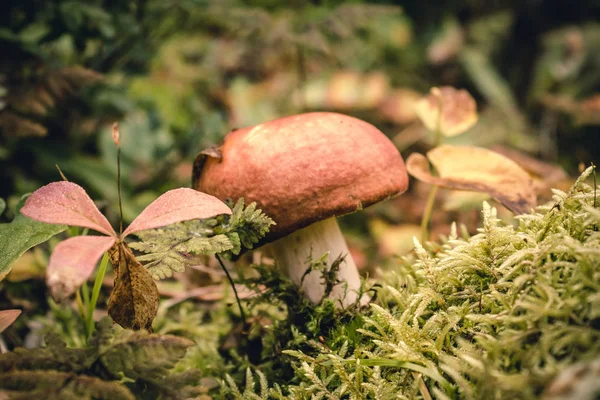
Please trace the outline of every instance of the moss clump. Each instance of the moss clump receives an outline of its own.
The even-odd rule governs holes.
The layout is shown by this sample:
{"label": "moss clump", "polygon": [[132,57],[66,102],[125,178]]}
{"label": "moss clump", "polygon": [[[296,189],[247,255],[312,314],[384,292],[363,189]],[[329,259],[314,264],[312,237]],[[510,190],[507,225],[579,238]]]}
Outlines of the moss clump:
{"label": "moss clump", "polygon": [[308,336],[304,327],[292,325],[291,330],[304,333],[304,343],[282,351],[294,370],[294,376],[285,381],[275,378],[271,370],[258,363],[254,377],[250,372],[239,380],[229,377],[224,383],[225,396],[239,398],[293,398],[297,399],[392,398],[488,399],[499,398],[529,399],[538,398],[556,375],[570,365],[597,357],[600,352],[600,211],[596,207],[595,190],[584,182],[593,171],[590,167],[567,193],[554,190],[554,202],[538,208],[535,212],[517,217],[514,225],[503,225],[496,217],[496,211],[485,203],[483,209],[483,226],[475,237],[459,238],[455,229],[442,245],[428,244],[424,247],[417,243],[414,255],[401,260],[395,270],[386,272],[376,300],[362,318],[341,320],[318,338]]}

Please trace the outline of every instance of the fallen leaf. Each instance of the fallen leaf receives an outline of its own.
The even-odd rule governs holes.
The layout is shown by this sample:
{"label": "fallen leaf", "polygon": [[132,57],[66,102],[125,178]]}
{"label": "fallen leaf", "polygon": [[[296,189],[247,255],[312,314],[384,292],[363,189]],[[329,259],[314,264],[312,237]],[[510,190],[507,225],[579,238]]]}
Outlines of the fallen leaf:
{"label": "fallen leaf", "polygon": [[[53,236],[65,230],[66,225],[52,225],[36,221],[26,217],[18,213],[11,223],[0,224],[0,281],[2,281],[11,270],[16,260],[30,248],[44,242]],[[23,204],[24,200],[21,201],[17,207],[17,213]]]}
{"label": "fallen leaf", "polygon": [[429,95],[418,101],[415,107],[415,111],[426,127],[432,131],[438,132],[444,136],[455,136],[464,132],[473,126],[477,122],[478,118],[475,101],[469,93],[465,90],[458,90],[449,86],[439,87],[432,87]]}
{"label": "fallen leaf", "polygon": [[52,252],[46,274],[46,281],[52,297],[55,301],[60,302],[70,296],[92,275],[97,263],[102,256],[115,242],[115,238],[102,236],[77,236],[65,240],[59,243]]}
{"label": "fallen leaf", "polygon": [[[492,150],[514,161],[525,170],[533,177],[537,193],[548,192],[559,183],[569,179],[568,175],[563,168],[557,165],[548,163],[535,158],[524,152],[498,145],[492,147]],[[569,181],[569,187],[573,184]]]}
{"label": "fallen leaf", "polygon": [[[427,159],[424,155],[417,153],[411,154],[407,160],[406,166],[409,173],[416,178],[427,183],[451,189],[472,191],[488,193],[494,198],[516,214],[528,213],[536,204],[536,196],[532,179],[527,172],[511,160],[493,151],[478,147],[470,146],[459,146],[441,145],[427,153]],[[439,176],[431,175],[428,159],[438,172]]]}
{"label": "fallen leaf", "polygon": [[108,221],[101,213],[82,187],[71,182],[62,181],[51,183],[35,191],[27,200],[21,211],[23,215],[42,222],[53,224],[63,224],[90,228],[110,236],[116,236],[115,232]]}
{"label": "fallen leaf", "polygon": [[158,311],[159,293],[157,287],[151,275],[134,256],[130,249],[124,242],[120,241],[112,246],[109,250],[109,255],[115,269],[115,285],[108,301],[108,312],[115,322],[124,328],[137,330],[142,329],[151,330],[152,322]]}
{"label": "fallen leaf", "polygon": [[1,333],[13,323],[21,313],[21,310],[12,309],[10,310],[4,310],[0,311],[0,333]]}
{"label": "fallen leaf", "polygon": [[143,210],[140,214],[123,233],[123,238],[129,234],[143,230],[156,228],[187,220],[196,219],[209,218],[221,214],[231,214],[231,210],[225,203],[213,196],[188,188],[181,188],[168,191],[162,195]]}

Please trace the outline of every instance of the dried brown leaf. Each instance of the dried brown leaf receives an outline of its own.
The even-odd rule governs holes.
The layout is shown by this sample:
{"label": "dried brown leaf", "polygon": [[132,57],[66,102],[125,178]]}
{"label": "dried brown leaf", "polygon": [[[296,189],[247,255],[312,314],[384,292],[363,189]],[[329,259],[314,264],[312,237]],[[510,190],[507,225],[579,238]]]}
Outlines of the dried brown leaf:
{"label": "dried brown leaf", "polygon": [[568,175],[563,168],[558,165],[548,163],[533,157],[524,152],[498,145],[492,147],[492,150],[514,161],[531,175],[534,180],[535,187],[538,194],[545,192],[549,192],[551,188],[556,187],[556,185],[569,179]]}
{"label": "dried brown leaf", "polygon": [[[528,213],[536,204],[536,196],[532,179],[529,174],[513,161],[497,153],[487,149],[471,146],[458,146],[442,145],[427,153],[427,159],[424,155],[417,153],[411,154],[407,161],[407,169],[410,174],[423,182],[451,189],[482,192],[488,193],[494,198],[516,214]],[[440,176],[435,176],[430,173],[429,160],[433,165]]]}
{"label": "dried brown leaf", "polygon": [[108,312],[115,322],[123,327],[136,330],[143,329],[151,330],[152,322],[158,311],[159,293],[157,287],[151,275],[135,257],[127,245],[121,241],[109,249],[109,255],[115,269],[115,284],[108,301]]}

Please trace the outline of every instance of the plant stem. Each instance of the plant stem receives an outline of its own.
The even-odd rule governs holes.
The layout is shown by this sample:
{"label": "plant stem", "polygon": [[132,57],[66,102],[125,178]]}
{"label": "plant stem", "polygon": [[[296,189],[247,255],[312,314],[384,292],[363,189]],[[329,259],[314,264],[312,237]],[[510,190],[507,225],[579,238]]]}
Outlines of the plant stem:
{"label": "plant stem", "polygon": [[84,310],[87,310],[89,306],[90,298],[89,288],[88,287],[87,282],[83,282],[85,283],[81,286],[81,288]]}
{"label": "plant stem", "polygon": [[109,257],[108,258],[108,253],[105,253],[101,261],[94,283],[91,296],[91,300],[89,301],[87,310],[85,323],[86,327],[87,338],[89,339],[94,329],[94,320],[93,315],[97,302],[101,288],[104,277],[107,269]]}
{"label": "plant stem", "polygon": [[435,198],[437,193],[438,187],[434,185],[431,189],[429,194],[424,212],[421,223],[421,243],[424,244],[427,240],[429,235],[428,232],[428,226],[430,221],[433,208],[435,202]]}
{"label": "plant stem", "polygon": [[215,254],[215,256],[226,275],[229,281],[232,288],[237,301],[240,312],[240,315],[244,326],[246,326],[246,319],[245,314],[243,310],[241,302],[236,289],[235,284],[232,278],[218,254]]}
{"label": "plant stem", "polygon": [[593,207],[596,208],[597,206],[597,188],[596,171],[596,167],[593,162],[591,164],[593,168],[593,182],[594,196]]}
{"label": "plant stem", "polygon": [[[430,221],[433,208],[435,202],[435,198],[437,193],[438,187],[434,185],[431,189],[429,194],[424,212],[421,223],[421,244],[425,244],[428,239],[429,235],[428,226]],[[439,100],[439,112],[436,125],[435,138],[435,147],[439,146],[442,140],[441,125],[441,119],[443,104],[440,96]]]}
{"label": "plant stem", "polygon": [[120,232],[119,230],[120,236],[123,232],[123,212],[122,208],[121,185],[121,161],[120,163],[121,155],[121,151],[120,146],[118,146],[117,151],[117,179],[118,199],[120,215]]}
{"label": "plant stem", "polygon": [[76,301],[78,310],[83,319],[85,320],[85,310],[81,295],[81,293],[78,289],[76,292]]}

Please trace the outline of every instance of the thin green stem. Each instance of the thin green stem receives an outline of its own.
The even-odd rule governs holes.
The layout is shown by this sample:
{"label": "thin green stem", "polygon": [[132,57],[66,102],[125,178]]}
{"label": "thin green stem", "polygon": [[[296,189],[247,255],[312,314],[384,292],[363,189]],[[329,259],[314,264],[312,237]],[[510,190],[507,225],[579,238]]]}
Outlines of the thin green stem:
{"label": "thin green stem", "polygon": [[90,301],[88,305],[86,317],[86,328],[87,338],[89,339],[94,329],[94,321],[93,314],[96,307],[97,302],[102,285],[106,272],[109,258],[107,253],[105,253],[102,259],[95,279]]}
{"label": "thin green stem", "polygon": [[232,278],[218,254],[215,254],[215,256],[226,275],[229,281],[232,288],[237,301],[240,312],[240,315],[244,326],[246,326],[246,319],[241,302],[236,289],[235,284]]}
{"label": "thin green stem", "polygon": [[[429,194],[424,212],[421,223],[421,243],[424,244],[428,240],[429,236],[429,232],[428,228],[432,213],[438,188],[439,187],[434,185],[431,189]],[[435,134],[435,146],[439,146],[442,140],[441,125],[441,120],[443,104],[440,96],[438,100],[439,104],[439,113],[437,118]]]}
{"label": "thin green stem", "polygon": [[89,288],[86,281],[81,287],[81,288],[83,303],[86,311],[88,309],[90,300],[90,295]]}
{"label": "thin green stem", "polygon": [[435,202],[435,198],[437,193],[438,187],[434,185],[431,189],[429,194],[424,212],[421,223],[421,243],[424,244],[427,240],[429,236],[428,226],[431,218],[433,207]]}
{"label": "thin green stem", "polygon": [[85,321],[85,310],[83,302],[81,295],[81,293],[78,289],[76,292],[76,302],[78,310],[83,320],[84,319]]}

